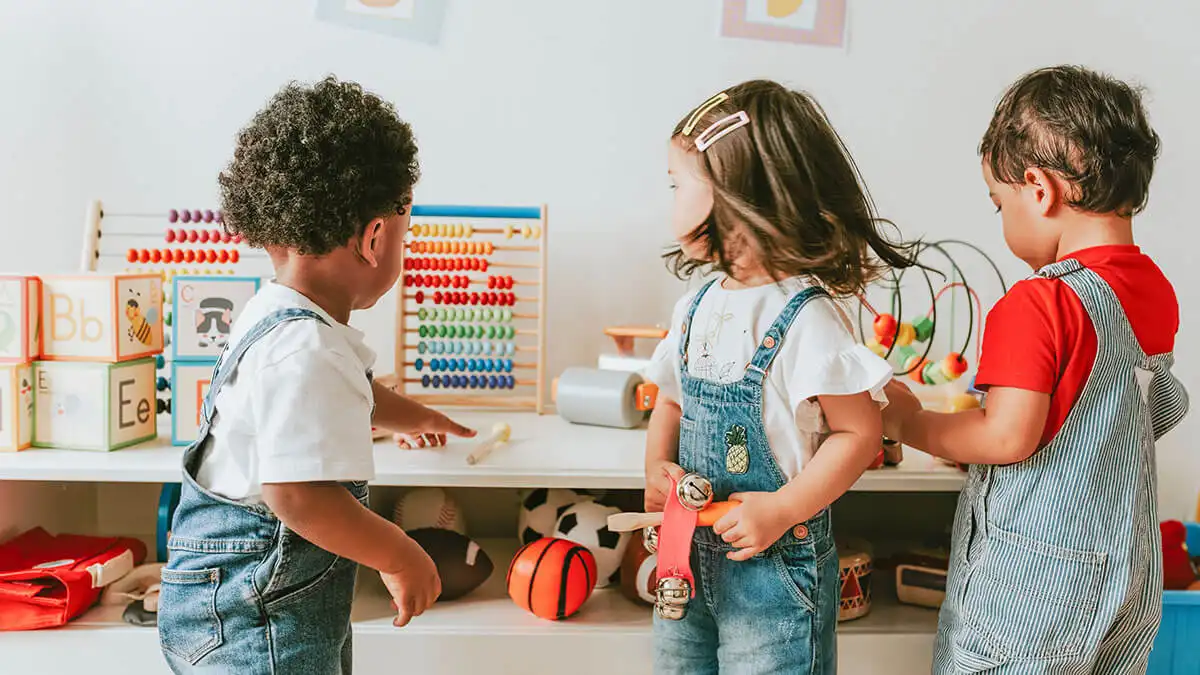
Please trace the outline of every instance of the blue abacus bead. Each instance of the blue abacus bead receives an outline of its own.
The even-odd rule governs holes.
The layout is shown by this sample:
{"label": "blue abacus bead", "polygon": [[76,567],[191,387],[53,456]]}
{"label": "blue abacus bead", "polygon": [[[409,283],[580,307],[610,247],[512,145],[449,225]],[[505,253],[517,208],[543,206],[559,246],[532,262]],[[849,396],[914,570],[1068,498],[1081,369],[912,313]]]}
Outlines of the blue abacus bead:
{"label": "blue abacus bead", "polygon": [[424,364],[424,359],[419,358],[415,360],[414,365],[415,369],[419,372],[423,370]]}
{"label": "blue abacus bead", "polygon": [[467,381],[467,377],[464,375],[460,375],[455,377],[455,386],[459,388],[465,388]]}
{"label": "blue abacus bead", "polygon": [[487,385],[489,389],[493,389],[497,387],[497,376],[493,375],[488,377],[488,383]]}
{"label": "blue abacus bead", "polygon": [[508,342],[505,346],[506,350],[505,353],[512,356],[515,352],[515,342]]}
{"label": "blue abacus bead", "polygon": [[484,364],[484,370],[487,372],[493,372],[495,368],[495,363],[493,359],[488,359],[483,362]]}
{"label": "blue abacus bead", "polygon": [[163,369],[165,366],[165,359],[161,354],[156,357],[156,369]]}
{"label": "blue abacus bead", "polygon": [[458,361],[458,371],[466,371],[468,366],[467,359],[459,358]]}
{"label": "blue abacus bead", "polygon": [[430,371],[436,372],[440,370],[440,359],[430,359]]}
{"label": "blue abacus bead", "polygon": [[479,376],[475,375],[471,375],[469,379],[469,384],[470,388],[478,388],[479,384]]}
{"label": "blue abacus bead", "polygon": [[440,388],[441,384],[440,377],[435,376],[431,378],[431,386],[434,388]]}
{"label": "blue abacus bead", "polygon": [[426,388],[430,387],[431,379],[430,375],[422,375],[421,382],[422,386]]}
{"label": "blue abacus bead", "polygon": [[442,375],[442,383],[444,387],[451,387],[453,382],[452,376],[448,375]]}
{"label": "blue abacus bead", "polygon": [[161,392],[166,390],[168,387],[168,381],[162,377],[158,377],[156,383],[156,389]]}

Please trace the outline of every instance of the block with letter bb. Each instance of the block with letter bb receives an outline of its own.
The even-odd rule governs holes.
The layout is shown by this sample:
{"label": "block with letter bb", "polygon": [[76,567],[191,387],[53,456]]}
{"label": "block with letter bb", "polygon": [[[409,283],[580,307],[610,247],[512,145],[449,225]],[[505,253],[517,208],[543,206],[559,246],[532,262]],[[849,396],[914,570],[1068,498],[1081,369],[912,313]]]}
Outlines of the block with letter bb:
{"label": "block with letter bb", "polygon": [[41,325],[40,320],[41,282],[37,277],[23,276],[0,276],[0,363],[28,363],[38,358],[41,348]]}
{"label": "block with letter bb", "polygon": [[156,438],[156,369],[153,357],[118,363],[36,361],[33,369],[35,405],[34,446],[89,450],[110,451]]}
{"label": "block with letter bb", "polygon": [[34,401],[32,368],[31,364],[16,364],[12,365],[0,365],[0,451],[11,451],[20,450],[30,447],[32,439],[32,428],[34,416]]}
{"label": "block with letter bb", "polygon": [[164,345],[162,279],[160,275],[90,275],[86,276],[48,277],[42,278],[42,314],[43,332],[42,361],[100,361],[112,363],[132,360],[161,353]]}
{"label": "block with letter bb", "polygon": [[176,276],[173,281],[172,321],[171,325],[174,359],[180,361],[210,361],[218,358],[227,343],[232,325],[247,303],[259,291],[260,278],[208,276]]}

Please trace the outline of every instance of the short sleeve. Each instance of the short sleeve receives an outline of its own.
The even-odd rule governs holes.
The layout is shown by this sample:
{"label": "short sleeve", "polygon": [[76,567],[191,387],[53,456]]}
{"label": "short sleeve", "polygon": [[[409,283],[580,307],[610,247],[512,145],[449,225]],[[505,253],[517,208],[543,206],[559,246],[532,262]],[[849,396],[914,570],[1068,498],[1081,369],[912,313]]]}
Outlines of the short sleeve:
{"label": "short sleeve", "polygon": [[830,298],[815,301],[799,314],[784,340],[777,367],[781,368],[788,399],[794,412],[805,402],[816,396],[837,396],[869,393],[877,402],[886,403],[884,388],[893,375],[891,366],[883,359],[856,342],[838,305]]}
{"label": "short sleeve", "polygon": [[648,381],[659,387],[659,396],[680,403],[682,386],[680,376],[681,363],[679,357],[682,326],[688,309],[695,296],[694,292],[686,295],[676,303],[667,336],[657,345],[649,364],[641,370],[640,375]]}
{"label": "short sleeve", "polygon": [[1053,280],[1031,279],[1015,284],[988,314],[975,385],[981,389],[993,386],[1009,387],[1049,394],[1053,392],[1059,377],[1059,362],[1056,341],[1056,328],[1060,323],[1052,309]]}
{"label": "short sleeve", "polygon": [[326,481],[360,481],[374,479],[373,444],[371,433],[372,402],[364,389],[366,376],[353,359],[330,350],[303,349],[266,365],[255,373],[254,399],[255,415],[258,425],[255,435],[260,480],[263,484]]}

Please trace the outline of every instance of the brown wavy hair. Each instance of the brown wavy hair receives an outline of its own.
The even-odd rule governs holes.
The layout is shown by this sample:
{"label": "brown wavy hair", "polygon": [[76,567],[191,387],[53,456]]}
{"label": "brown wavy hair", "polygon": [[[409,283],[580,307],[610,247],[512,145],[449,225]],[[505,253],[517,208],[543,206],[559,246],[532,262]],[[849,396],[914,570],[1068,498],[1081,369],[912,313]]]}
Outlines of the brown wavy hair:
{"label": "brown wavy hair", "polygon": [[[746,253],[761,264],[773,280],[802,275],[818,282],[836,296],[855,295],[890,268],[905,268],[914,265],[915,244],[890,242],[883,228],[897,229],[891,221],[879,218],[855,163],[819,105],[810,96],[770,81],[754,80],[726,89],[728,99],[700,115],[691,134],[683,134],[695,110],[678,122],[671,138],[697,156],[702,176],[713,186],[714,206],[709,216],[690,236],[707,247],[705,258],[690,259],[678,245],[663,255],[669,269],[681,279],[714,268],[734,277],[731,262]],[[693,141],[711,124],[739,111],[747,113],[749,124],[728,134],[700,153]]]}

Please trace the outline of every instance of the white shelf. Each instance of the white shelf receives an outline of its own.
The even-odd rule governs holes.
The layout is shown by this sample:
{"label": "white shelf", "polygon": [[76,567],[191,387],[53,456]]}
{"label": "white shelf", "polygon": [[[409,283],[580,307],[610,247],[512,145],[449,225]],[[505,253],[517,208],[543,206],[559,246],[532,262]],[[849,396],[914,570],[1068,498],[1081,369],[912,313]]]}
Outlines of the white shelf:
{"label": "white shelf", "polygon": [[[400,654],[406,671],[432,674],[476,672],[486,663],[488,672],[530,675],[561,673],[565,662],[577,673],[650,673],[652,648],[651,609],[628,601],[614,589],[598,590],[578,614],[565,622],[546,622],[525,612],[511,602],[504,589],[505,568],[516,547],[510,542],[484,542],[497,567],[487,584],[462,600],[438,604],[403,630],[391,626],[392,613],[378,576],[364,570],[353,614],[356,672],[391,673]],[[0,651],[12,672],[67,672],[67,668],[87,668],[88,672],[166,672],[158,651],[156,630],[123,624],[119,606],[95,608],[63,630],[0,634]],[[877,597],[871,615],[839,626],[839,665],[842,672],[929,673],[933,638],[936,631],[936,611],[887,603],[887,597]]]}
{"label": "white shelf", "polygon": [[[467,412],[455,417],[487,434],[497,421],[506,421],[512,426],[512,440],[475,467],[465,461],[475,444],[471,441],[453,440],[447,447],[435,450],[399,450],[389,441],[380,441],[375,448],[376,479],[371,484],[379,486],[501,487],[568,487],[602,489],[642,489],[645,430],[622,430],[569,424],[557,416],[522,413]],[[0,480],[14,480],[160,483],[179,481],[182,449],[170,445],[169,435],[148,443],[108,453],[52,449],[31,449],[16,453],[0,453]],[[906,448],[904,461],[897,467],[886,467],[866,473],[852,489],[860,491],[953,492],[962,488],[964,473],[921,452]]]}

